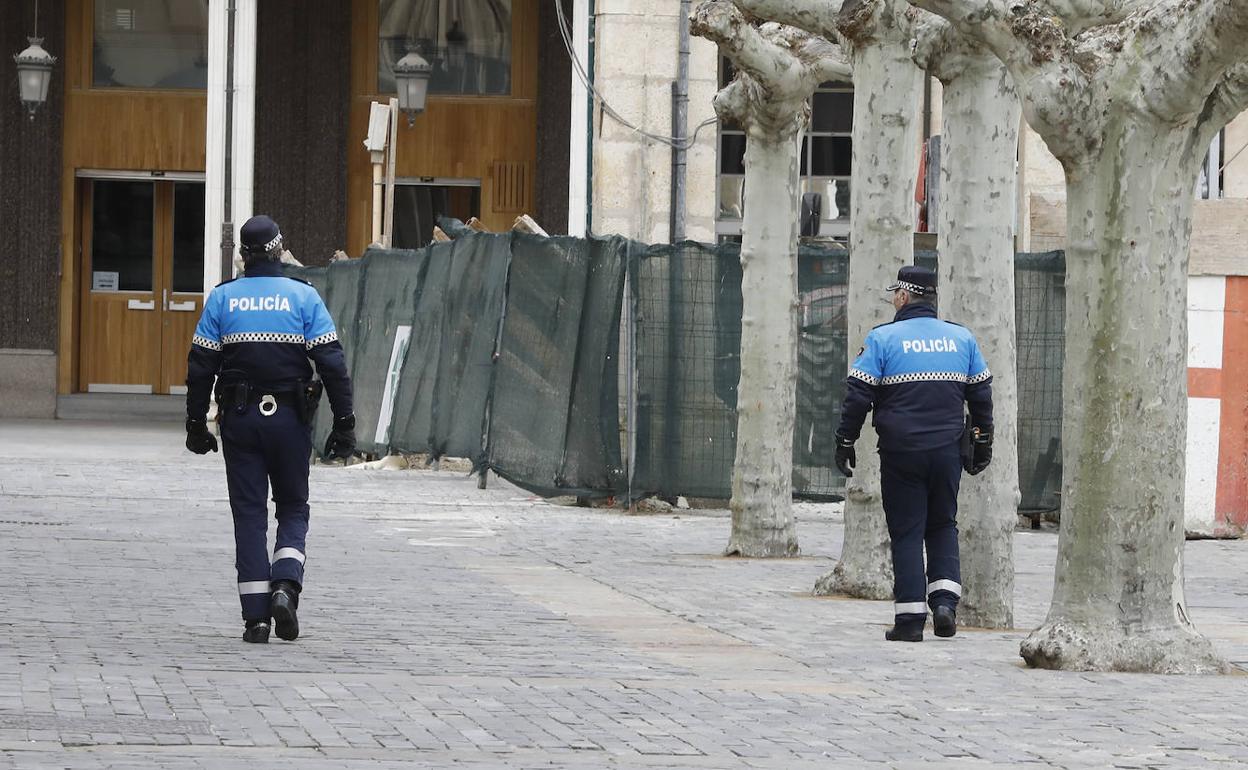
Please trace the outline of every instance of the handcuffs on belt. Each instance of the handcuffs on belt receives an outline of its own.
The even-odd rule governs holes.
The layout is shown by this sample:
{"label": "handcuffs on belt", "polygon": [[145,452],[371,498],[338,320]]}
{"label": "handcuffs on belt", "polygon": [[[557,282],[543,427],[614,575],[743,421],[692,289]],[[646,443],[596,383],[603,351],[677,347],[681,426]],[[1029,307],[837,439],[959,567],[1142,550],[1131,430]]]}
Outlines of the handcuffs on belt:
{"label": "handcuffs on belt", "polygon": [[261,397],[258,407],[258,410],[262,416],[269,417],[276,413],[278,407],[276,398],[271,394],[266,394]]}

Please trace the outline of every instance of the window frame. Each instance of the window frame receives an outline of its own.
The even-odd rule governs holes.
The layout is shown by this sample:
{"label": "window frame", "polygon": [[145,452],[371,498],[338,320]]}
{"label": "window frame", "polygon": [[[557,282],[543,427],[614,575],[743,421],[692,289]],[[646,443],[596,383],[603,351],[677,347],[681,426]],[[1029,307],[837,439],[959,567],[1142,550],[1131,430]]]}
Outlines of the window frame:
{"label": "window frame", "polygon": [[[203,94],[207,92],[208,75],[206,66],[204,87],[182,87],[178,88],[128,85],[97,85],[95,81],[96,57],[95,52],[98,35],[97,24],[99,17],[97,13],[102,0],[85,0],[83,9],[87,11],[86,28],[86,52],[83,58],[85,79],[84,84],[87,90],[105,93],[122,93],[126,92],[159,93]],[[206,64],[210,55],[211,0],[207,0],[206,7],[208,14],[205,20],[203,53]]]}
{"label": "window frame", "polygon": [[[524,99],[528,97],[518,96],[516,90],[517,42],[522,36],[521,16],[528,12],[523,6],[525,0],[510,0],[510,16],[507,88],[506,93],[483,93],[437,92],[432,89],[432,76],[427,96],[427,103],[436,100],[452,101],[459,100],[509,100]],[[369,66],[372,73],[371,83],[368,87],[377,96],[396,95],[398,90],[383,90],[381,81],[382,69],[381,0],[365,0],[372,18],[371,31],[373,56]],[[473,0],[459,0],[464,3]]]}
{"label": "window frame", "polygon": [[[722,172],[725,159],[723,149],[725,136],[746,136],[744,129],[725,126],[722,120],[718,125],[716,145],[716,208],[714,232],[718,242],[723,242],[727,238],[740,237],[742,219],[722,216],[721,198],[724,180],[741,180],[744,184],[744,174]],[[800,171],[799,186],[803,187],[817,181],[834,181],[845,184],[847,189],[851,181],[851,175],[814,175],[813,170],[813,138],[843,137],[852,140],[852,114],[850,131],[814,131],[814,98],[808,102],[813,112],[801,139],[801,156],[804,160]],[[850,214],[848,207],[835,219],[821,218],[820,237],[847,241],[850,231]],[[855,94],[851,83],[829,81],[816,88],[816,93],[842,93]],[[733,73],[731,65],[724,57],[720,57],[720,88],[730,82]]]}

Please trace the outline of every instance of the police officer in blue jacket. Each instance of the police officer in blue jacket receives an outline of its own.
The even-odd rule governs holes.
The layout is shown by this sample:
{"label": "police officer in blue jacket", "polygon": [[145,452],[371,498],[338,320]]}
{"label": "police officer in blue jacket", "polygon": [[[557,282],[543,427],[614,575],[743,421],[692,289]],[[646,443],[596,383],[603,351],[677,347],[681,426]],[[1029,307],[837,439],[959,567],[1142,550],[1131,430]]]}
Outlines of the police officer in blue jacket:
{"label": "police officer in blue jacket", "polygon": [[[935,307],[936,274],[921,266],[902,267],[892,287],[895,320],[872,330],[851,369],[837,437],[836,464],[849,477],[856,462],[854,445],[868,411],[872,411],[881,462],[882,500],[890,536],[894,571],[895,623],[885,635],[889,641],[921,641],[930,605],[936,636],[949,637],[956,633],[956,609],[961,593],[958,536],[955,516],[962,469],[974,475],[984,470],[991,460],[992,426],[991,375],[972,334],[967,328],[938,319]],[[924,545],[928,562],[924,570]]]}
{"label": "police officer in blue jacket", "polygon": [[[278,637],[290,641],[298,637],[297,605],[303,584],[309,511],[307,502],[312,418],[323,384],[335,419],[324,454],[332,457],[349,458],[355,445],[351,382],[332,319],[315,289],[305,282],[283,276],[280,260],[283,249],[279,227],[266,215],[250,218],[240,229],[240,250],[246,263],[244,275],[218,285],[207,298],[188,356],[186,447],[198,455],[217,450],[217,442],[205,423],[214,384],[235,534],[237,579],[247,642],[267,643],[273,618]],[[278,525],[275,548],[270,560],[266,540],[268,521],[267,498],[271,481]],[[321,382],[313,381],[310,360],[315,363]]]}

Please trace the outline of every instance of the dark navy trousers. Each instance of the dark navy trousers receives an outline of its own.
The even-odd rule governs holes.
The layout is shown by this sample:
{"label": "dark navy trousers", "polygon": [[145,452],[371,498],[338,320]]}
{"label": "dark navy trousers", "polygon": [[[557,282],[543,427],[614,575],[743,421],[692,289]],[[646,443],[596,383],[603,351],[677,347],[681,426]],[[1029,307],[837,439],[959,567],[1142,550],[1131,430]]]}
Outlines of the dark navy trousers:
{"label": "dark navy trousers", "polygon": [[[256,404],[250,404],[241,415],[232,408],[223,411],[221,426],[221,436],[235,536],[237,579],[244,620],[269,619],[270,581],[290,580],[301,586],[303,582],[306,538],[309,522],[308,489],[311,428],[300,421],[294,409],[283,404],[270,416],[261,415]],[[267,501],[270,484],[278,523],[275,548],[271,562],[267,545],[268,512]]]}
{"label": "dark navy trousers", "polygon": [[[928,607],[948,606],[956,608],[961,592],[958,535],[956,521],[957,499],[962,471],[960,444],[955,443],[941,449],[909,452],[880,451],[881,463],[882,500],[890,536],[894,571],[895,614],[898,621],[926,619]],[[924,564],[925,545],[927,558],[926,570]]]}

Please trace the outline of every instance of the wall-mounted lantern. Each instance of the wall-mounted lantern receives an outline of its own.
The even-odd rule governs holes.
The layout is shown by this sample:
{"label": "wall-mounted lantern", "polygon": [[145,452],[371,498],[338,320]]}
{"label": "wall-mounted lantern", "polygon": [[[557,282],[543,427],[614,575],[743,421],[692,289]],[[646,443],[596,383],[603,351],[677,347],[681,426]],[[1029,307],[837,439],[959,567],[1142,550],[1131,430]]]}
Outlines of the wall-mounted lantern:
{"label": "wall-mounted lantern", "polygon": [[20,99],[29,112],[32,122],[38,108],[46,102],[52,75],[52,70],[56,59],[41,47],[42,39],[37,37],[28,37],[29,47],[13,57],[16,64]]}
{"label": "wall-mounted lantern", "polygon": [[431,76],[431,64],[416,51],[409,48],[407,54],[395,64],[394,71],[398,92],[399,109],[407,116],[409,127],[414,126],[415,116],[425,109],[429,80]]}

